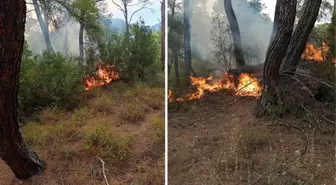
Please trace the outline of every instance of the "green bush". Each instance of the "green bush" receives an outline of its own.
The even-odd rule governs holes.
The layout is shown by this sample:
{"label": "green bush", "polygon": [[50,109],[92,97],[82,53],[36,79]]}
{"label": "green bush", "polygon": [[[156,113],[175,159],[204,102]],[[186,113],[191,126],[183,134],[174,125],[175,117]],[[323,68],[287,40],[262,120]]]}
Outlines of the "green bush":
{"label": "green bush", "polygon": [[92,149],[94,151],[98,151],[98,155],[105,159],[109,162],[116,164],[121,162],[125,160],[131,152],[131,148],[130,143],[132,139],[131,137],[122,135],[117,136],[109,132],[109,129],[104,125],[99,125],[93,130],[91,130],[86,133],[85,136],[87,143],[88,149]]}
{"label": "green bush", "polygon": [[148,82],[150,79],[155,78],[156,74],[160,71],[161,66],[159,60],[160,55],[159,54],[160,43],[159,34],[153,33],[149,26],[145,25],[144,21],[140,20],[140,21],[132,25],[130,31],[131,38],[128,38],[123,35],[117,35],[115,34],[110,37],[104,51],[101,55],[102,60],[117,66],[120,72],[121,76],[134,81],[138,80],[144,82]]}
{"label": "green bush", "polygon": [[165,123],[164,116],[160,115],[161,116],[156,116],[152,118],[151,122],[151,126],[154,131],[154,139],[160,142],[164,142],[165,138]]}
{"label": "green bush", "polygon": [[30,113],[37,108],[56,106],[67,108],[73,108],[78,102],[81,96],[79,96],[84,89],[83,79],[84,73],[80,66],[74,63],[72,59],[66,57],[59,53],[54,54],[45,52],[40,56],[34,56],[25,45],[21,66],[19,96],[19,104],[20,110],[24,113]]}

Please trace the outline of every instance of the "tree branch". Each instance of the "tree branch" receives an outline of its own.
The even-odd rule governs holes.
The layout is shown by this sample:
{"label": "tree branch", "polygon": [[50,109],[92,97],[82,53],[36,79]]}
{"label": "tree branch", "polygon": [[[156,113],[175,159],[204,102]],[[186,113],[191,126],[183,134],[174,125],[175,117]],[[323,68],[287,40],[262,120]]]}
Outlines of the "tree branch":
{"label": "tree branch", "polygon": [[[142,7],[133,12],[130,17],[129,24],[132,20],[132,18],[134,14],[145,8],[146,8],[148,7],[144,7],[147,5],[148,1],[145,1]],[[126,19],[126,21],[127,21],[127,20]]]}

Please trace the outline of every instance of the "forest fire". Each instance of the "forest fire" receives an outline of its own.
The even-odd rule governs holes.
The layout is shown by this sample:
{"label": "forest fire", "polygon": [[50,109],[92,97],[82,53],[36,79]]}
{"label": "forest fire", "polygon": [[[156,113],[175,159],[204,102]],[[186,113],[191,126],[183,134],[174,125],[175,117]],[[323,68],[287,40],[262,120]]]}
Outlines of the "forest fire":
{"label": "forest fire", "polygon": [[326,60],[328,58],[326,57],[329,50],[329,48],[326,43],[323,42],[322,45],[322,47],[316,47],[312,44],[307,42],[305,50],[302,56],[303,59],[313,60],[318,62],[322,62]]}
{"label": "forest fire", "polygon": [[110,83],[114,80],[120,79],[119,78],[119,74],[114,66],[108,65],[109,64],[103,65],[105,64],[100,64],[98,65],[98,69],[95,76],[88,76],[84,79],[85,83],[85,90],[88,91],[96,87],[105,85]]}
{"label": "forest fire", "polygon": [[249,74],[243,72],[238,78],[238,85],[235,85],[233,75],[225,74],[220,80],[214,81],[213,77],[211,76],[207,78],[201,77],[194,77],[190,76],[192,86],[196,86],[196,92],[186,94],[185,96],[178,98],[174,100],[172,96],[172,92],[169,90],[168,98],[169,102],[178,101],[176,102],[188,101],[192,100],[199,99],[205,95],[205,92],[216,92],[224,89],[228,90],[232,90],[235,92],[234,95],[237,96],[260,97],[262,91],[262,87],[258,80]]}
{"label": "forest fire", "polygon": [[[328,59],[327,55],[328,57],[329,48],[327,44],[323,42],[322,45],[322,47],[316,47],[312,44],[311,43],[307,43],[306,46],[304,53],[302,55],[302,59],[312,60],[318,62],[323,62],[327,60]],[[334,63],[336,63],[336,58],[332,58],[331,61]]]}

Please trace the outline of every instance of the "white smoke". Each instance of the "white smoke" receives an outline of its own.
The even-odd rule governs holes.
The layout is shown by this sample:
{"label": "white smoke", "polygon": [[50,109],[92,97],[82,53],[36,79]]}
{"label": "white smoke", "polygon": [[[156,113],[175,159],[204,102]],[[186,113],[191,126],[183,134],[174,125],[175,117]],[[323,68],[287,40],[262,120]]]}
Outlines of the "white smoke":
{"label": "white smoke", "polygon": [[[243,45],[253,48],[255,54],[259,57],[259,61],[248,61],[246,62],[252,64],[255,63],[262,63],[264,59],[269,42],[272,29],[272,21],[267,22],[246,3],[242,3],[243,0],[239,1],[236,0],[232,2],[233,6],[238,22],[240,29],[242,40]],[[210,63],[214,63],[215,59],[211,52],[215,49],[211,40],[212,18],[217,13],[224,15],[223,22],[228,23],[225,12],[224,8],[223,1],[209,0],[203,3],[198,2],[192,5],[191,29],[192,39],[193,37],[192,45],[194,53],[198,53],[203,59]]]}

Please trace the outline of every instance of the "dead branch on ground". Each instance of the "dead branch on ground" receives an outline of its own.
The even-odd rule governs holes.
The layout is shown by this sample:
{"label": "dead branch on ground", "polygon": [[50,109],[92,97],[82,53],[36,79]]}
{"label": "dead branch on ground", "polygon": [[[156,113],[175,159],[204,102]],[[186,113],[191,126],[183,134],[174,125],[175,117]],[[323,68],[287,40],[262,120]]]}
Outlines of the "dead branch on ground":
{"label": "dead branch on ground", "polygon": [[105,171],[105,162],[99,157],[97,157],[100,161],[102,165],[103,174],[106,185],[110,185],[109,184]]}

